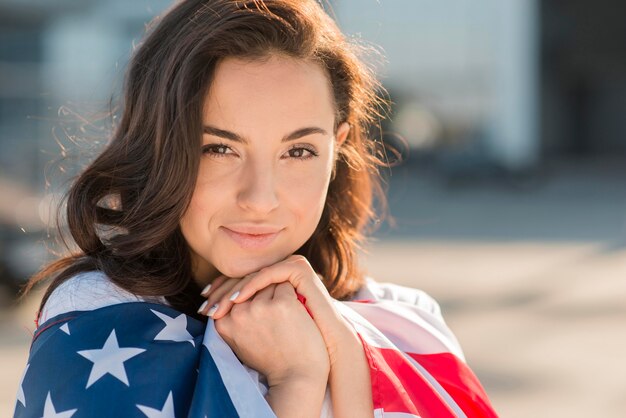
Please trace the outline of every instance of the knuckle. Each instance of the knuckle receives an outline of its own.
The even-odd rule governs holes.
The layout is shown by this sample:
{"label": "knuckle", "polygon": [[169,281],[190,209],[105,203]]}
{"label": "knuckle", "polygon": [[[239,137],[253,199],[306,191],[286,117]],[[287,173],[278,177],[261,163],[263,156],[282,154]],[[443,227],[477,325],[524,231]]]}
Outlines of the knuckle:
{"label": "knuckle", "polygon": [[250,315],[257,320],[261,320],[273,317],[276,312],[276,300],[274,299],[272,300],[255,300],[250,309]]}
{"label": "knuckle", "polygon": [[233,305],[230,310],[230,314],[234,321],[235,320],[241,320],[244,315],[250,310],[250,303],[247,301],[241,303],[233,304]]}
{"label": "knuckle", "polygon": [[257,299],[255,299],[251,301],[249,308],[251,315],[256,316],[262,316],[267,308],[267,303],[263,300]]}
{"label": "knuckle", "polygon": [[228,335],[228,325],[226,320],[225,322],[225,318],[221,318],[214,321],[215,325],[216,331],[222,336]]}
{"label": "knuckle", "polygon": [[301,255],[297,255],[294,261],[295,261],[296,264],[303,267],[310,267],[310,264],[307,258]]}
{"label": "knuckle", "polygon": [[276,312],[280,318],[287,318],[293,315],[291,309],[292,305],[290,300],[284,297],[279,299],[275,305],[275,308]]}

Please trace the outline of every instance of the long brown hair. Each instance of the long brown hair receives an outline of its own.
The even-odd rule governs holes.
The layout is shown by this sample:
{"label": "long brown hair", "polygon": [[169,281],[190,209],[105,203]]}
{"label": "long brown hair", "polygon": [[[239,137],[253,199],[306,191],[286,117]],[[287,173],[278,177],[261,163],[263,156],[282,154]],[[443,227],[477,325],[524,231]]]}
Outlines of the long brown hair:
{"label": "long brown hair", "polygon": [[[347,39],[319,4],[311,0],[185,0],[177,3],[164,15],[153,19],[142,42],[133,55],[126,74],[121,118],[108,145],[73,183],[66,196],[68,229],[79,250],[48,265],[30,279],[23,290],[22,298],[38,281],[54,277],[41,302],[40,310],[56,286],[79,272],[101,270],[120,287],[140,296],[164,296],[172,306],[194,317],[202,300],[199,287],[192,278],[190,252],[178,225],[190,201],[198,172],[202,134],[202,105],[217,63],[226,56],[260,60],[273,52],[318,62],[327,68],[336,105],[335,129],[344,121],[351,125],[349,136],[340,148],[322,217],[313,236],[294,253],[304,255],[323,278],[331,295],[341,301],[351,297],[364,283],[364,272],[359,268],[357,251],[388,211],[378,167],[390,165],[384,160],[385,146],[370,137],[369,129],[387,115],[388,103],[381,95],[384,90],[359,54],[372,49]],[[378,219],[374,209],[376,198],[383,213]]]}

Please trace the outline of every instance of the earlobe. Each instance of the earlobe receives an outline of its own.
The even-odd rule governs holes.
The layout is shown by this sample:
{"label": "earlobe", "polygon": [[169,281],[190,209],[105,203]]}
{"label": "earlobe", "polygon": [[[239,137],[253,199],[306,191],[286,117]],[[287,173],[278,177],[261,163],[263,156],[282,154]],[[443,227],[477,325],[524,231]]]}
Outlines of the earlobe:
{"label": "earlobe", "polygon": [[345,140],[346,140],[349,133],[351,127],[349,123],[347,122],[342,122],[338,127],[335,135],[336,143],[338,147],[342,145]]}

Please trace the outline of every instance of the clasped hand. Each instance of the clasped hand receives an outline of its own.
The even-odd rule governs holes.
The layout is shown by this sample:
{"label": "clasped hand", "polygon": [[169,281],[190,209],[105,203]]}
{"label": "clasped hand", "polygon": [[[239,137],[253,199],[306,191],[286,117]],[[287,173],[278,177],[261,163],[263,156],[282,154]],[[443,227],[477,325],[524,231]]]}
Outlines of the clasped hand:
{"label": "clasped hand", "polygon": [[[277,385],[288,379],[301,378],[326,378],[342,345],[355,342],[355,332],[333,305],[332,298],[306,258],[300,255],[294,255],[240,279],[221,276],[214,280],[209,290],[203,294],[207,299],[206,307],[200,311],[204,314],[208,311],[215,321],[217,331],[243,363],[265,375],[270,386]],[[306,308],[297,298],[296,292],[306,298]]]}

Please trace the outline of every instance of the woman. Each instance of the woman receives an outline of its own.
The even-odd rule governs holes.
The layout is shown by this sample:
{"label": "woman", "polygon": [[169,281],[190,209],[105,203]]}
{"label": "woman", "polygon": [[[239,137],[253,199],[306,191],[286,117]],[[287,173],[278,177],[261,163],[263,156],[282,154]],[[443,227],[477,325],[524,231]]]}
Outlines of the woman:
{"label": "woman", "polygon": [[[109,145],[73,183],[67,198],[67,224],[79,251],[51,264],[30,281],[25,291],[49,276],[54,280],[41,301],[37,330],[16,403],[15,416],[67,415],[102,416],[121,415],[122,403],[134,404],[136,416],[369,416],[386,412],[404,412],[424,416],[494,416],[493,412],[477,380],[462,361],[462,353],[440,317],[436,303],[417,290],[375,283],[358,268],[357,251],[375,214],[371,205],[376,195],[385,206],[378,175],[383,150],[368,137],[368,128],[384,112],[384,101],[376,96],[377,82],[348,41],[314,0],[185,0],[157,19],[133,57],[126,78],[123,115]],[[394,344],[406,337],[382,330],[402,318],[409,320],[407,346],[432,346],[453,356],[434,361],[429,350],[414,349],[410,357]],[[46,368],[78,361],[87,372],[68,377]],[[162,392],[151,406],[139,399],[140,387]],[[252,387],[260,390],[266,402],[260,402]],[[243,369],[252,380],[238,380]],[[64,363],[60,352],[73,354]],[[381,303],[356,303],[357,298]],[[194,350],[195,357],[178,350]]]}

